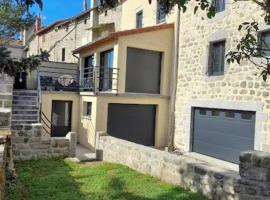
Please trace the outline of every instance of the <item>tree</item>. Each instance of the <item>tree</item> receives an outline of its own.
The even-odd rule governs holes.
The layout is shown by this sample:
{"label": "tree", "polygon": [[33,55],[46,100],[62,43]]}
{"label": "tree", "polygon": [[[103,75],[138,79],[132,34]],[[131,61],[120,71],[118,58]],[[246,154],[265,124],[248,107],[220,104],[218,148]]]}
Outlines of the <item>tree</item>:
{"label": "tree", "polygon": [[0,73],[5,73],[13,77],[18,73],[24,71],[33,71],[36,67],[40,65],[40,61],[43,56],[32,56],[28,58],[23,58],[20,60],[14,60],[10,57],[10,53],[5,46],[10,39],[17,39],[19,33],[23,30],[33,25],[35,18],[36,17],[28,12],[30,6],[36,3],[42,8],[42,0],[23,0],[19,1],[15,0],[0,0],[0,60]]}

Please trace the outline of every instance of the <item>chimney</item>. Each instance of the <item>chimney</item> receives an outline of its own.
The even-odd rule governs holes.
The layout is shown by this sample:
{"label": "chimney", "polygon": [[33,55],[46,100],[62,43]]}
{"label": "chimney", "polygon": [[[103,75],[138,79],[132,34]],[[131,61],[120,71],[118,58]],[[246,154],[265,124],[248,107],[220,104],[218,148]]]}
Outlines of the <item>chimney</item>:
{"label": "chimney", "polygon": [[36,32],[40,30],[41,26],[41,17],[40,12],[36,18],[35,26],[35,30]]}
{"label": "chimney", "polygon": [[83,0],[83,11],[86,11],[88,9],[87,4],[87,0]]}

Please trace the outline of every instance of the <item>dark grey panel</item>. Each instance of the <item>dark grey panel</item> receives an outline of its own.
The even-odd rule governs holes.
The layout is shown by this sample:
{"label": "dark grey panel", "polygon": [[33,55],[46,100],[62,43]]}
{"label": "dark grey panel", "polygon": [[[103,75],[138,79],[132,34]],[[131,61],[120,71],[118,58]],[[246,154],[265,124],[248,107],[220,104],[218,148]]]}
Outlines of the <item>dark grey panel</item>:
{"label": "dark grey panel", "polygon": [[108,110],[107,129],[108,133],[113,136],[122,139],[147,146],[154,146],[155,132],[156,106],[148,105],[144,105],[122,104],[109,104]]}
{"label": "dark grey panel", "polygon": [[236,163],[240,162],[239,161],[239,156],[241,151],[250,150],[254,150],[255,119],[255,112],[224,110],[213,109],[195,108],[194,111],[193,134],[193,151],[220,159]]}
{"label": "dark grey panel", "polygon": [[161,65],[162,53],[154,51],[132,48],[127,48],[127,58],[126,69],[127,67],[126,76],[126,92],[141,93],[160,94],[160,83],[161,69]]}

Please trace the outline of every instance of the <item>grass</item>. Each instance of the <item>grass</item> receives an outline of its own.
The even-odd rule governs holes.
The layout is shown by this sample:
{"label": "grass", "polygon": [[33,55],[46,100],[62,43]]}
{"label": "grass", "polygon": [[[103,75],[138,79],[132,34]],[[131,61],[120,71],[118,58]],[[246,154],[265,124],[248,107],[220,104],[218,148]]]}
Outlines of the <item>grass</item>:
{"label": "grass", "polygon": [[135,171],[121,165],[106,163],[82,164],[77,164],[61,160],[40,160],[38,161],[29,161],[16,163],[16,170],[18,177],[9,184],[7,189],[6,196],[6,200],[206,200],[206,198],[172,185],[163,183],[152,177],[143,175]]}

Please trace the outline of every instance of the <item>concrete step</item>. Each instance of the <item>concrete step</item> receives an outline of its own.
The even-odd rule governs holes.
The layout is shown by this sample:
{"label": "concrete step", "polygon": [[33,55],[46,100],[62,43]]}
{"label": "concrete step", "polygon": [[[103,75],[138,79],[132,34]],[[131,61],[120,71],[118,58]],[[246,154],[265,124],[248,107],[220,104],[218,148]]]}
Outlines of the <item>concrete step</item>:
{"label": "concrete step", "polygon": [[38,96],[38,92],[35,90],[14,90],[13,93],[14,96],[36,96],[37,97]]}
{"label": "concrete step", "polygon": [[39,122],[35,120],[32,121],[24,120],[14,120],[16,121],[12,120],[11,121],[11,125],[16,125],[31,124],[35,124]]}
{"label": "concrete step", "polygon": [[25,100],[27,101],[31,100],[29,101],[37,101],[37,97],[35,96],[20,96],[16,95],[15,97],[13,94],[13,100],[20,101],[24,100],[25,102]]}
{"label": "concrete step", "polygon": [[37,101],[22,100],[13,100],[12,104],[13,102],[13,106],[16,105],[28,105],[37,106]]}
{"label": "concrete step", "polygon": [[12,115],[12,119],[13,121],[20,120],[25,120],[34,121],[32,120],[37,121],[38,121],[39,116],[37,115],[26,115],[24,114],[20,115],[16,114],[18,115]]}
{"label": "concrete step", "polygon": [[12,115],[29,115],[33,114],[34,115],[38,115],[39,114],[39,110],[38,109],[34,109],[30,110],[32,109],[27,110],[17,109],[18,110],[13,109],[12,111]]}
{"label": "concrete step", "polygon": [[13,105],[12,109],[13,107],[13,110],[38,110],[39,109],[38,105]]}

